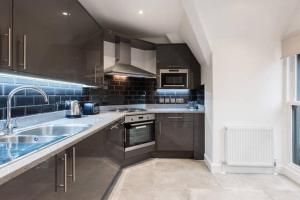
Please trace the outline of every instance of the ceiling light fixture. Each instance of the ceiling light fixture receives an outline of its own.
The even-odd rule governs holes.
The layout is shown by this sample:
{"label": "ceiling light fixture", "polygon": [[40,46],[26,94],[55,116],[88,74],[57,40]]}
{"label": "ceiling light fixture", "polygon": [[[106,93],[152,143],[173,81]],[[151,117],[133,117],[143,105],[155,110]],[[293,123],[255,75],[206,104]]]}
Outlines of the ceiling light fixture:
{"label": "ceiling light fixture", "polygon": [[142,15],[144,13],[143,10],[139,10],[138,13],[138,14]]}
{"label": "ceiling light fixture", "polygon": [[64,11],[63,10],[62,15],[66,16],[70,16],[71,14],[68,12]]}

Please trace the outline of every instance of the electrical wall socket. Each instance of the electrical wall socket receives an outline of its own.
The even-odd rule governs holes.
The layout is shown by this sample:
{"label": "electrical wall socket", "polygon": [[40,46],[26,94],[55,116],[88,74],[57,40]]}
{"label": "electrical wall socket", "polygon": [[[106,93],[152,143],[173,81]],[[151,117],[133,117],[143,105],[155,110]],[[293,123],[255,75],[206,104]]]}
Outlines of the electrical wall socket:
{"label": "electrical wall socket", "polygon": [[181,104],[185,103],[184,102],[184,99],[182,98],[176,98],[176,103]]}
{"label": "electrical wall socket", "polygon": [[170,98],[170,102],[173,104],[177,103],[176,102],[176,99],[174,98]]}
{"label": "electrical wall socket", "polygon": [[164,104],[165,103],[165,99],[161,97],[160,99],[159,97],[159,102],[160,104]]}
{"label": "electrical wall socket", "polygon": [[168,104],[170,103],[170,98],[165,98],[165,103]]}

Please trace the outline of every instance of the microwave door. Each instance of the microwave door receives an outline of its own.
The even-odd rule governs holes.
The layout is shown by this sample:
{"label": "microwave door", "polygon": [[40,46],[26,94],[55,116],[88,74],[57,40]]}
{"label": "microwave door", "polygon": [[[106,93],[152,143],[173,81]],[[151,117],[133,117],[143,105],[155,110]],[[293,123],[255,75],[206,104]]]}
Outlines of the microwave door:
{"label": "microwave door", "polygon": [[162,87],[179,88],[187,88],[187,74],[182,73],[184,74],[174,73],[175,74],[169,73],[164,73],[166,74],[161,74],[161,85]]}

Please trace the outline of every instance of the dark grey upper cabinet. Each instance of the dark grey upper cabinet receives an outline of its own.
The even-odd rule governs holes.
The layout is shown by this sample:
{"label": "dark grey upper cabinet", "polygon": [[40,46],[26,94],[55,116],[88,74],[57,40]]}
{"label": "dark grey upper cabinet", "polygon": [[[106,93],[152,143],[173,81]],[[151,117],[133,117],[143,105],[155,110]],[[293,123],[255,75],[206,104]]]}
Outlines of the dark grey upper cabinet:
{"label": "dark grey upper cabinet", "polygon": [[189,69],[189,88],[191,89],[195,89],[200,87],[201,83],[201,67],[200,65],[186,44],[160,44],[156,47],[157,69],[158,73],[160,69],[170,69],[174,68]]}
{"label": "dark grey upper cabinet", "polygon": [[12,55],[11,48],[9,45],[10,42],[12,42],[12,0],[1,0],[0,3],[0,67],[3,68],[7,69],[11,69],[10,62],[10,56]]}
{"label": "dark grey upper cabinet", "polygon": [[157,45],[157,65],[158,69],[167,68],[185,68],[190,69],[191,65],[191,53],[187,45],[183,44],[160,44],[162,45]]}
{"label": "dark grey upper cabinet", "polygon": [[193,151],[193,114],[158,114],[157,117],[156,140],[157,146],[157,151]]}
{"label": "dark grey upper cabinet", "polygon": [[68,61],[70,45],[71,45],[71,37],[68,24],[71,17],[63,15],[63,12],[69,13],[70,7],[70,0],[30,0],[26,1],[20,0],[14,0],[13,9],[13,32],[14,46],[13,44],[14,52],[14,70],[34,74],[43,75],[59,79],[72,80],[74,74],[72,69],[69,69]]}
{"label": "dark grey upper cabinet", "polygon": [[77,0],[71,0],[70,9],[70,24],[69,24],[71,39],[70,43],[71,45],[70,53],[69,66],[75,70],[76,80],[80,80],[85,83],[98,86],[102,85],[104,75],[103,72],[103,39],[104,31],[88,13],[81,5]]}
{"label": "dark grey upper cabinet", "polygon": [[82,6],[77,0],[13,0],[13,62],[14,70],[19,72],[43,76],[55,79],[67,81],[77,82],[95,85],[99,85],[102,80],[103,57],[102,42],[102,29]]}

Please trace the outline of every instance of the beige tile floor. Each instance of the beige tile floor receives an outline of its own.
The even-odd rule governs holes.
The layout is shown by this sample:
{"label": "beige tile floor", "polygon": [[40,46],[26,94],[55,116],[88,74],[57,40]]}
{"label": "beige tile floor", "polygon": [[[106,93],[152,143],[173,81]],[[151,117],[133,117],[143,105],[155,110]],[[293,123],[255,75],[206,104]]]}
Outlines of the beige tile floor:
{"label": "beige tile floor", "polygon": [[186,159],[152,159],[124,169],[110,197],[110,200],[300,200],[300,188],[299,186],[283,176],[279,175],[247,174],[211,174],[202,161],[198,161]]}

